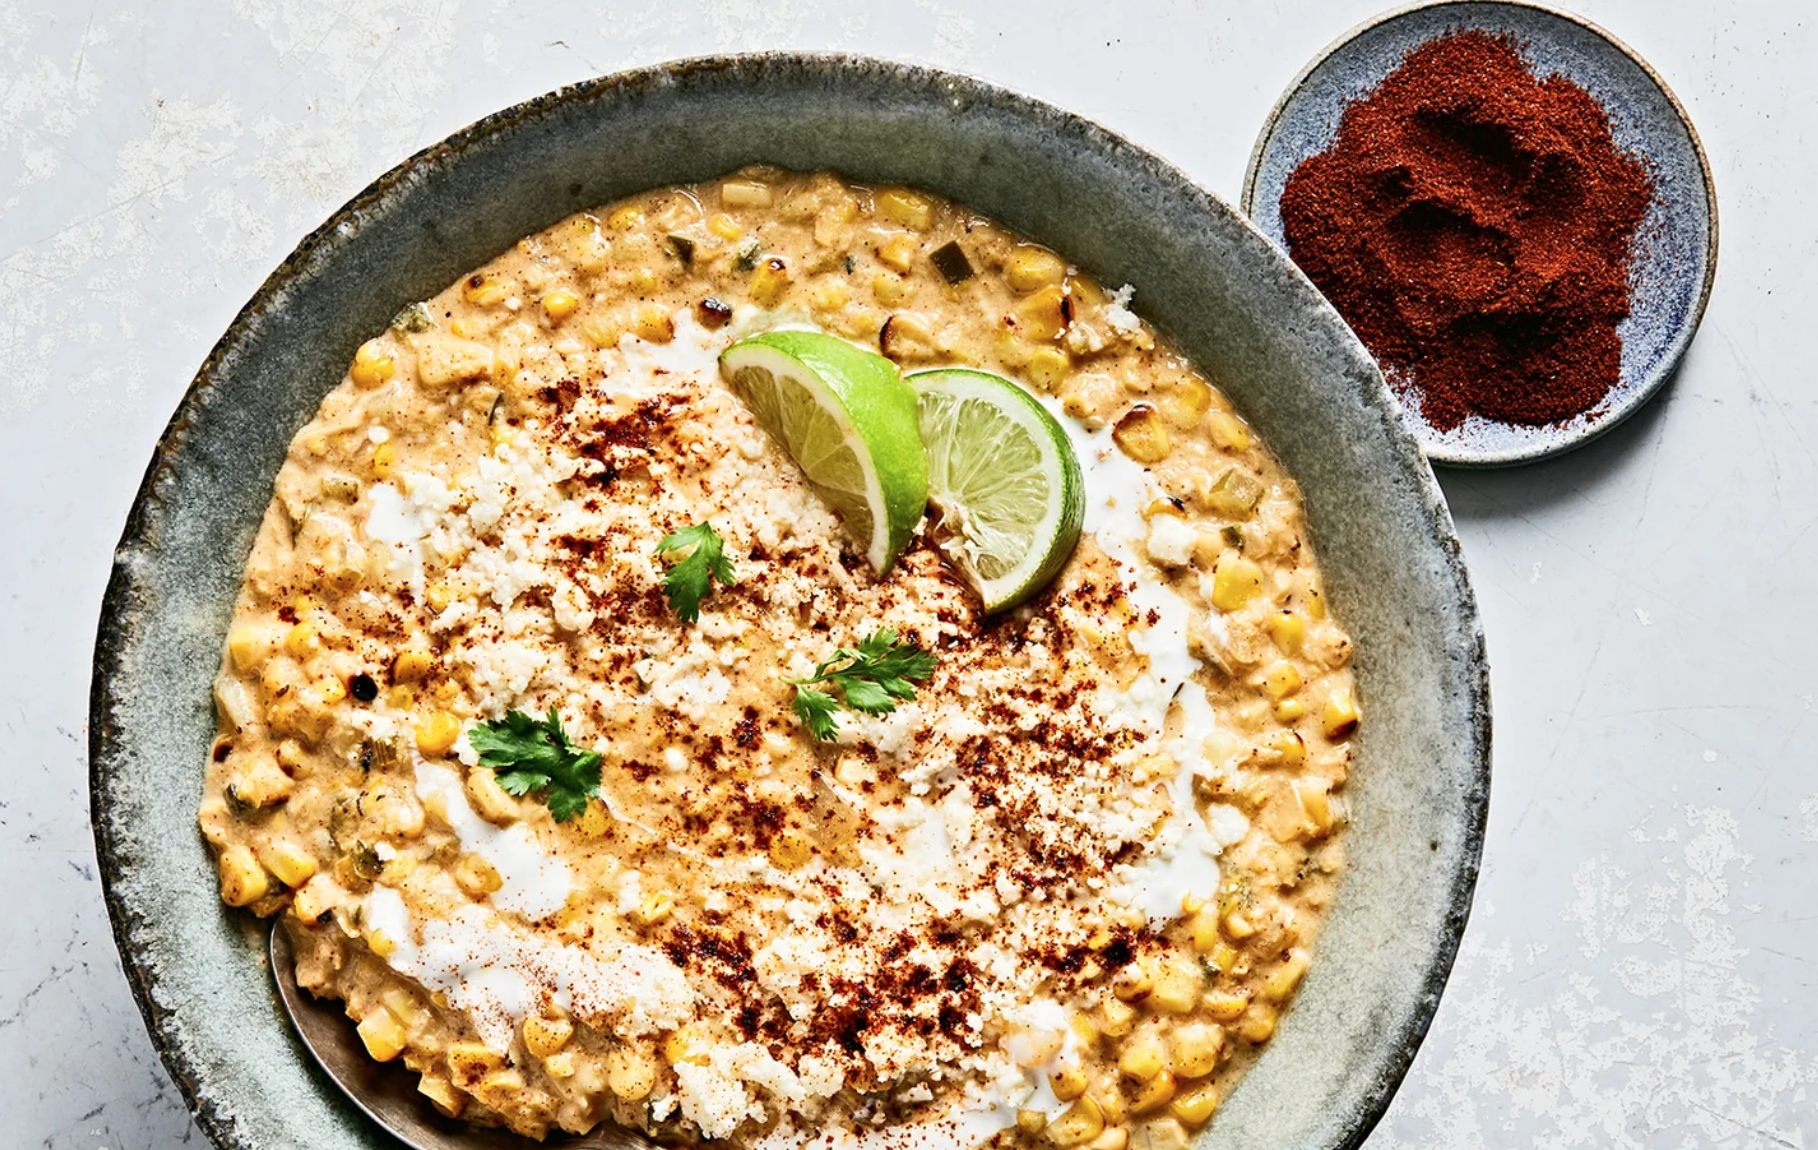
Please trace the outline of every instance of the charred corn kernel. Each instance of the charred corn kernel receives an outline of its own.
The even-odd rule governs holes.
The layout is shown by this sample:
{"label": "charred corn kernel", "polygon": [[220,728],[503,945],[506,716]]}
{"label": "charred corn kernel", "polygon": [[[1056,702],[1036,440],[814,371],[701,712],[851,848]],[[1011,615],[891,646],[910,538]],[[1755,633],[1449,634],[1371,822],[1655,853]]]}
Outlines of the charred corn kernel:
{"label": "charred corn kernel", "polygon": [[786,261],[779,257],[772,256],[761,260],[752,278],[750,292],[752,300],[761,307],[770,308],[779,302],[790,286],[790,273]]}
{"label": "charred corn kernel", "polygon": [[1133,1150],[1187,1150],[1190,1140],[1184,1127],[1173,1118],[1163,1118],[1145,1124],[1132,1134]]}
{"label": "charred corn kernel", "polygon": [[1291,664],[1284,661],[1275,664],[1265,673],[1263,686],[1270,696],[1276,699],[1285,698],[1299,691],[1304,681],[1298,670]]}
{"label": "charred corn kernel", "polygon": [[643,305],[637,309],[633,331],[637,337],[648,342],[663,344],[672,341],[675,332],[673,319],[669,313],[659,305],[652,303]]}
{"label": "charred corn kernel", "polygon": [[1139,960],[1128,964],[1119,971],[1112,981],[1112,989],[1118,1000],[1128,1003],[1140,1002],[1154,992],[1155,981],[1152,975]]}
{"label": "charred corn kernel", "polygon": [[1249,429],[1239,417],[1229,411],[1213,411],[1208,416],[1208,429],[1215,443],[1222,448],[1236,453],[1249,449],[1251,441]]}
{"label": "charred corn kernel", "polygon": [[466,1096],[461,1092],[445,1077],[439,1074],[424,1074],[418,1084],[418,1091],[431,1101],[437,1110],[444,1115],[451,1118],[458,1118],[464,1108]]}
{"label": "charred corn kernel", "polygon": [[1280,765],[1295,769],[1305,763],[1307,755],[1304,739],[1295,731],[1283,729],[1271,733],[1263,739],[1262,746],[1268,757]]}
{"label": "charred corn kernel", "polygon": [[244,907],[264,897],[270,888],[267,872],[246,846],[235,844],[222,852],[219,859],[222,900],[230,906]]}
{"label": "charred corn kernel", "polygon": [[1148,1079],[1130,1098],[1130,1113],[1140,1115],[1160,1109],[1172,1100],[1176,1091],[1176,1079],[1168,1070],[1163,1070]]}
{"label": "charred corn kernel", "polygon": [[1017,1114],[1016,1121],[1017,1129],[1026,1135],[1033,1137],[1041,1134],[1047,1126],[1047,1116],[1043,1111],[1032,1109],[1020,1109]]}
{"label": "charred corn kernel", "polygon": [[470,853],[462,856],[454,869],[454,877],[458,886],[471,897],[477,900],[482,899],[499,890],[503,884],[502,877],[496,867],[482,856]]}
{"label": "charred corn kernel", "polygon": [[1262,998],[1271,1003],[1280,1004],[1290,997],[1308,969],[1308,955],[1297,948],[1290,951],[1285,959],[1266,979],[1260,992]]}
{"label": "charred corn kernel", "polygon": [[828,280],[818,285],[813,292],[812,303],[817,310],[836,311],[850,302],[850,290],[844,282],[836,280]]}
{"label": "charred corn kernel", "polygon": [[649,926],[657,924],[669,917],[675,906],[675,897],[667,891],[658,891],[645,895],[638,906],[631,914],[633,921],[642,926]]}
{"label": "charred corn kernel", "polygon": [[877,209],[883,217],[895,223],[920,231],[926,231],[932,223],[934,205],[929,198],[916,192],[900,188],[891,188],[878,192],[876,199]]}
{"label": "charred corn kernel", "polygon": [[1047,1124],[1045,1135],[1050,1142],[1059,1147],[1069,1147],[1078,1146],[1096,1139],[1103,1131],[1105,1126],[1104,1112],[1093,1098],[1086,1096],[1075,1101],[1058,1117]]}
{"label": "charred corn kernel", "polygon": [[1253,1044],[1258,1044],[1268,1041],[1274,1034],[1277,1024],[1277,1012],[1268,1006],[1255,1005],[1239,1025],[1238,1032],[1244,1040]]}
{"label": "charred corn kernel", "polygon": [[370,457],[372,470],[375,477],[382,480],[390,477],[396,456],[395,446],[389,441],[374,446]]}
{"label": "charred corn kernel", "polygon": [[1129,1135],[1127,1128],[1120,1126],[1114,1126],[1108,1128],[1088,1145],[1088,1150],[1126,1150]]}
{"label": "charred corn kernel", "polygon": [[921,245],[914,237],[906,235],[897,235],[879,246],[877,254],[881,262],[906,276],[911,272]]}
{"label": "charred corn kernel", "polygon": [[294,889],[300,887],[318,872],[318,863],[295,844],[285,841],[277,841],[266,846],[259,854],[259,861],[286,886]]}
{"label": "charred corn kernel", "polygon": [[1298,698],[1288,698],[1277,703],[1273,709],[1273,713],[1276,719],[1285,724],[1291,724],[1296,722],[1307,714],[1304,702]]}
{"label": "charred corn kernel", "polygon": [[1170,1036],[1171,1052],[1171,1068],[1178,1078],[1200,1078],[1212,1073],[1217,1067],[1224,1043],[1224,1034],[1221,1027],[1191,1021],[1176,1028]]}
{"label": "charred corn kernel", "polygon": [[434,665],[433,657],[429,651],[419,648],[405,648],[395,657],[392,667],[392,675],[395,682],[410,682],[418,680],[427,675]]}
{"label": "charred corn kernel", "polygon": [[574,1027],[569,1020],[531,1017],[524,1021],[522,1031],[526,1048],[536,1057],[547,1058],[563,1048],[573,1035]]}
{"label": "charred corn kernel", "polygon": [[1104,1002],[1101,1008],[1102,1020],[1100,1027],[1103,1034],[1113,1037],[1120,1037],[1130,1034],[1134,1027],[1137,1014],[1137,1009],[1115,998]]}
{"label": "charred corn kernel", "polygon": [[277,751],[277,759],[280,766],[285,772],[293,777],[299,777],[309,774],[310,762],[302,745],[294,739],[285,739],[280,744]]}
{"label": "charred corn kernel", "polygon": [[1161,1012],[1182,1015],[1190,1013],[1196,1006],[1203,982],[1203,976],[1196,961],[1180,956],[1163,962],[1157,975],[1155,990],[1145,1003],[1149,1008]]}
{"label": "charred corn kernel", "polygon": [[460,720],[454,715],[445,711],[436,711],[428,715],[415,725],[414,733],[416,746],[420,753],[430,756],[444,755],[452,748],[462,730]]}
{"label": "charred corn kernel", "polygon": [[387,1062],[397,1058],[406,1047],[406,1037],[403,1027],[397,1017],[386,1008],[381,1006],[362,1019],[357,1027],[357,1032],[370,1056],[376,1061]]}
{"label": "charred corn kernel", "polygon": [[1227,551],[1220,557],[1215,568],[1212,597],[1213,604],[1221,611],[1232,612],[1243,609],[1262,588],[1262,572],[1256,563],[1243,558],[1234,551]]}
{"label": "charred corn kernel", "polygon": [[1146,1029],[1128,1039],[1119,1057],[1117,1066],[1123,1074],[1139,1081],[1148,1081],[1163,1071],[1166,1065],[1166,1054],[1159,1036],[1152,1030]]}
{"label": "charred corn kernel", "polygon": [[549,293],[542,298],[542,306],[544,313],[552,323],[559,324],[573,314],[579,309],[580,300],[572,291],[558,290]]}
{"label": "charred corn kernel", "polygon": [[260,631],[250,627],[236,627],[229,633],[228,648],[230,657],[236,669],[242,672],[249,671],[270,652],[264,636]]}
{"label": "charred corn kernel", "polygon": [[1187,376],[1174,386],[1160,393],[1156,398],[1156,403],[1164,418],[1174,427],[1184,430],[1195,428],[1210,409],[1213,397],[1211,389],[1206,383],[1194,376]]}
{"label": "charred corn kernel", "polygon": [[720,195],[722,205],[728,208],[766,208],[772,205],[774,196],[771,186],[760,181],[743,179],[730,179],[721,184]]}
{"label": "charred corn kernel", "polygon": [[633,206],[624,206],[615,211],[607,218],[607,226],[614,231],[630,231],[643,225],[645,218],[641,210]]}
{"label": "charred corn kernel", "polygon": [[1242,1016],[1249,1006],[1248,994],[1216,991],[1207,995],[1202,1002],[1202,1007],[1207,1017],[1216,1022],[1225,1023],[1235,1021]]}
{"label": "charred corn kernel", "polygon": [[579,817],[570,824],[581,837],[588,839],[597,839],[603,837],[610,828],[608,816],[603,803],[598,798],[589,800],[586,808]]}
{"label": "charred corn kernel", "polygon": [[607,1085],[616,1096],[627,1101],[638,1101],[647,1096],[655,1085],[657,1068],[653,1060],[639,1049],[627,1046],[618,1046],[608,1053],[605,1060]]}
{"label": "charred corn kernel", "polygon": [[717,213],[707,220],[708,230],[720,238],[728,242],[734,242],[742,238],[744,233],[739,224],[730,216],[723,213]]}
{"label": "charred corn kernel", "polygon": [[1342,689],[1329,696],[1322,713],[1322,729],[1328,739],[1337,740],[1349,737],[1359,725],[1360,717],[1354,698],[1348,689]]}
{"label": "charred corn kernel", "polygon": [[1163,460],[1172,452],[1172,439],[1165,425],[1152,407],[1146,404],[1139,404],[1121,417],[1113,428],[1113,439],[1128,457],[1139,463],[1154,464]]}
{"label": "charred corn kernel", "polygon": [[367,945],[373,954],[381,958],[387,958],[396,952],[397,944],[385,931],[376,928],[366,936]]}
{"label": "charred corn kernel", "polygon": [[1075,1100],[1084,1094],[1089,1084],[1087,1076],[1083,1068],[1077,1065],[1066,1065],[1049,1072],[1050,1087],[1059,1101],[1069,1102]]}
{"label": "charred corn kernel", "polygon": [[888,272],[882,272],[874,277],[872,285],[873,294],[879,303],[887,307],[894,307],[906,297],[908,289],[907,281],[901,276]]}
{"label": "charred corn kernel", "polygon": [[389,356],[384,354],[383,348],[375,341],[368,341],[359,348],[349,372],[350,377],[357,386],[368,389],[377,387],[393,378],[396,370],[395,361]]}
{"label": "charred corn kernel", "polygon": [[318,629],[313,623],[303,621],[293,625],[286,635],[284,645],[287,653],[300,660],[305,660],[320,650],[322,645]]}
{"label": "charred corn kernel", "polygon": [[1270,620],[1270,635],[1275,644],[1285,655],[1296,655],[1300,653],[1304,644],[1305,624],[1303,617],[1291,608],[1276,613]]}
{"label": "charred corn kernel", "polygon": [[786,830],[773,837],[767,852],[771,863],[782,870],[795,870],[807,864],[815,856],[813,842],[803,833],[793,830]]}
{"label": "charred corn kernel", "polygon": [[1177,1094],[1169,1104],[1169,1113],[1183,1124],[1197,1128],[1209,1120],[1219,1103],[1217,1087],[1211,1083],[1206,1083]]}
{"label": "charred corn kernel", "polygon": [[468,303],[477,307],[489,307],[503,302],[510,295],[508,285],[493,277],[482,274],[474,274],[463,284],[462,297]]}
{"label": "charred corn kernel", "polygon": [[1067,352],[1057,347],[1039,347],[1030,354],[1025,370],[1031,381],[1043,391],[1052,392],[1064,382],[1071,367],[1071,361]]}
{"label": "charred corn kernel", "polygon": [[1018,332],[1026,338],[1038,342],[1052,341],[1060,335],[1067,323],[1065,296],[1059,286],[1049,286],[1038,290],[1019,303],[1014,310],[1012,321]]}
{"label": "charred corn kernel", "polygon": [[1053,252],[1030,245],[1023,245],[1014,250],[1006,261],[1004,269],[1005,281],[1017,292],[1027,294],[1045,287],[1061,285],[1067,270],[1066,262]]}

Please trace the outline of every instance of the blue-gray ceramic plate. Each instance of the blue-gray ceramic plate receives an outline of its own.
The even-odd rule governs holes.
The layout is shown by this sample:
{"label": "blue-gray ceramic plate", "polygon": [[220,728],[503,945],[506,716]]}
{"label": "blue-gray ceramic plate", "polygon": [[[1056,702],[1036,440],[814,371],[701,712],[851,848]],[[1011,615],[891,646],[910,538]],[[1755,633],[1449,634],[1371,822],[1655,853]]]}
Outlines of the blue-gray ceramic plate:
{"label": "blue-gray ceramic plate", "polygon": [[1298,1001],[1264,1055],[1206,1132],[1205,1147],[1355,1147],[1381,1114],[1429,1024],[1463,930],[1479,862],[1489,783],[1487,670],[1478,616],[1440,490],[1368,354],[1305,278],[1239,214],[1158,159],[1095,125],[1034,101],[954,75],[844,56],[762,55],[686,62],[586,82],[494,115],[399,165],[312,233],[251,300],[207,359],[160,443],[128,520],[102,611],[91,702],[93,820],[109,906],[124,966],[159,1051],[206,1133],[221,1147],[245,1150],[355,1150],[388,1144],[311,1065],[284,1023],[248,919],[223,907],[194,816],[214,724],[211,685],[245,558],[290,437],[312,414],[363,338],[381,330],[401,304],[427,297],[529,234],[576,210],[655,186],[710,177],[757,160],[919,185],[964,201],[1064,252],[1107,282],[1134,284],[1136,305],[1219,381],[1302,484],[1332,603],[1355,639],[1365,726],[1349,796],[1349,870]]}
{"label": "blue-gray ceramic plate", "polygon": [[1538,76],[1563,75],[1590,92],[1608,112],[1616,145],[1644,161],[1654,181],[1655,198],[1635,237],[1630,278],[1632,313],[1617,329],[1623,343],[1619,382],[1593,410],[1560,424],[1529,427],[1474,417],[1445,432],[1427,423],[1415,404],[1404,405],[1404,417],[1435,463],[1460,466],[1509,466],[1560,454],[1595,438],[1633,414],[1669,381],[1697,330],[1714,280],[1718,241],[1717,202],[1706,156],[1688,115],[1660,77],[1633,50],[1585,20],[1546,7],[1502,0],[1441,0],[1388,13],[1351,31],[1316,57],[1290,85],[1261,130],[1245,180],[1242,205],[1263,232],[1285,248],[1279,205],[1287,180],[1300,163],[1332,145],[1344,106],[1372,91],[1413,48],[1441,34],[1472,29],[1513,37]]}

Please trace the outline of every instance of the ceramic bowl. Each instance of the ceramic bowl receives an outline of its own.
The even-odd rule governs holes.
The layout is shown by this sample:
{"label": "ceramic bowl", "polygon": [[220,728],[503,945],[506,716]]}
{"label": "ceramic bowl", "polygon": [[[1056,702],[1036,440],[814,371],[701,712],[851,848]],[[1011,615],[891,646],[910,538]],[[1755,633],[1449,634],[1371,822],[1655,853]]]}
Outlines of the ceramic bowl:
{"label": "ceramic bowl", "polygon": [[1238,213],[1160,160],[1090,122],[973,80],[901,65],[835,56],[758,55],[686,62],[584,82],[492,116],[399,165],[313,232],[249,302],[202,367],[158,447],[127,523],[102,611],[91,703],[93,816],[107,900],[126,972],[163,1060],[209,1136],[222,1148],[352,1150],[386,1143],[309,1063],[281,1016],[248,918],[224,909],[194,815],[214,725],[211,685],[243,564],[289,440],[339,379],[358,342],[383,328],[402,303],[426,297],[529,234],[576,210],[658,185],[705,179],[757,160],[919,185],[964,201],[1064,252],[1108,283],[1136,285],[1136,306],[1218,379],[1302,483],[1333,606],[1357,641],[1360,693],[1367,715],[1350,801],[1349,871],[1296,1007],[1203,1139],[1206,1147],[1354,1147],[1381,1114],[1429,1024],[1463,929],[1478,868],[1489,782],[1487,673],[1479,619],[1443,497],[1371,359],[1308,281]]}
{"label": "ceramic bowl", "polygon": [[1670,89],[1639,55],[1598,27],[1578,17],[1542,6],[1498,0],[1441,0],[1385,14],[1349,32],[1315,58],[1290,85],[1261,130],[1247,172],[1242,203],[1260,230],[1285,247],[1279,204],[1287,181],[1300,162],[1331,147],[1344,106],[1373,91],[1413,48],[1441,34],[1473,29],[1512,37],[1538,76],[1563,75],[1584,88],[1607,109],[1616,146],[1644,161],[1655,183],[1655,196],[1633,243],[1630,282],[1632,313],[1617,329],[1623,343],[1619,383],[1593,410],[1560,424],[1526,428],[1473,416],[1458,428],[1442,431],[1427,423],[1414,403],[1406,405],[1404,415],[1433,462],[1457,466],[1506,466],[1531,462],[1574,449],[1606,432],[1639,409],[1669,381],[1697,330],[1714,280],[1718,241],[1717,202],[1708,162],[1694,126]]}

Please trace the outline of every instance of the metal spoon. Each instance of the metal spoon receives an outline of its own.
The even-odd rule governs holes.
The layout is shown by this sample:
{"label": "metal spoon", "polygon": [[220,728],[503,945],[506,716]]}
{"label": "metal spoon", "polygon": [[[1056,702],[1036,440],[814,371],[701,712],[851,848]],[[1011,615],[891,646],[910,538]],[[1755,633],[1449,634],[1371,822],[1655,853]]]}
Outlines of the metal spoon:
{"label": "metal spoon", "polygon": [[[352,1024],[336,1003],[320,1001],[301,989],[295,981],[295,961],[289,937],[283,926],[273,923],[268,942],[270,965],[280,1000],[301,1041],[319,1067],[330,1077],[356,1107],[411,1150],[530,1150],[539,1143],[501,1129],[472,1126],[442,1116],[416,1089],[416,1076],[400,1065],[376,1063],[366,1052]],[[555,1135],[539,1145],[566,1150],[657,1150],[656,1144],[639,1133],[604,1122],[580,1138]]]}

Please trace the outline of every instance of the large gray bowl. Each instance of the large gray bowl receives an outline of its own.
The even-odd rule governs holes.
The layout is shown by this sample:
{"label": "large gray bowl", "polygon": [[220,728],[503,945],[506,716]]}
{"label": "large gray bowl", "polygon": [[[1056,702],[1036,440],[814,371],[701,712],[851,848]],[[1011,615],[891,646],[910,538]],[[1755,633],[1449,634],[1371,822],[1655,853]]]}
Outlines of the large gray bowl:
{"label": "large gray bowl", "polygon": [[162,1057],[208,1135],[221,1147],[350,1150],[385,1142],[310,1066],[282,1018],[244,917],[223,909],[193,816],[214,724],[210,690],[241,569],[289,439],[338,379],[358,342],[383,328],[392,314],[569,212],[657,185],[703,179],[758,160],[924,186],[962,200],[1063,251],[1108,283],[1134,283],[1137,306],[1219,381],[1302,483],[1333,606],[1355,637],[1366,720],[1351,796],[1350,870],[1298,1002],[1264,1056],[1208,1129],[1205,1147],[1351,1147],[1380,1117],[1428,1026],[1464,928],[1478,865],[1489,783],[1487,672],[1480,624],[1443,497],[1374,365],[1344,324],[1287,259],[1240,215],[1165,163],[1090,122],[971,79],[845,56],[758,55],[689,62],[614,76],[564,89],[488,118],[395,168],[309,236],[258,292],[205,362],[160,444],[128,519],[100,620],[91,705],[93,815],[104,886],[125,969]]}

